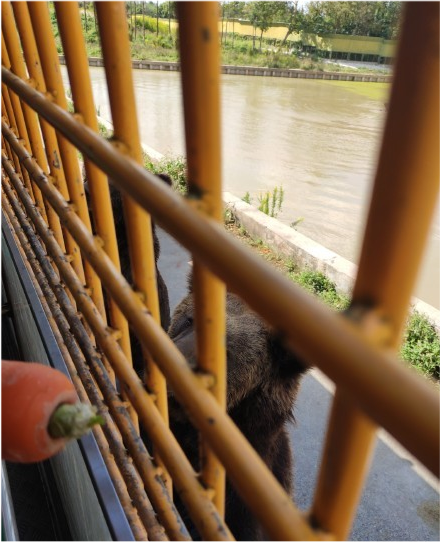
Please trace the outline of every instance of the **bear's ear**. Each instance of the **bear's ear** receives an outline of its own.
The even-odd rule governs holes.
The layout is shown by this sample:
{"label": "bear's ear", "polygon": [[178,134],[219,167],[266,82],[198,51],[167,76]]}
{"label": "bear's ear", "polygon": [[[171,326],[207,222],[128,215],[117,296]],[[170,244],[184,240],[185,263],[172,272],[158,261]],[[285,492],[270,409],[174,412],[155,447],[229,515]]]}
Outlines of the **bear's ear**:
{"label": "bear's ear", "polygon": [[269,331],[268,346],[269,354],[273,367],[277,370],[280,377],[283,378],[292,378],[301,374],[308,370],[308,365],[300,359],[298,355],[293,352],[287,345],[281,334],[275,331]]}
{"label": "bear's ear", "polygon": [[191,263],[191,268],[188,274],[187,279],[187,283],[188,293],[191,294],[193,293],[193,272],[192,261]]}
{"label": "bear's ear", "polygon": [[166,184],[171,187],[173,183],[171,178],[168,174],[164,173],[161,173],[157,174],[157,178],[158,177],[166,183],[164,184]]}

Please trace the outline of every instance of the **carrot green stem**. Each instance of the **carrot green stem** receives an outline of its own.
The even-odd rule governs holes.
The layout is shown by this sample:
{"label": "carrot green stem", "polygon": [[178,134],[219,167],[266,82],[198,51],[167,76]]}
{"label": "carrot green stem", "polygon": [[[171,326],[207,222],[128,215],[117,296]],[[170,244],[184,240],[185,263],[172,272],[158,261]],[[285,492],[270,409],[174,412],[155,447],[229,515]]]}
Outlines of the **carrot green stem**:
{"label": "carrot green stem", "polygon": [[48,431],[52,438],[68,438],[75,439],[79,438],[89,431],[95,424],[103,425],[105,422],[103,417],[97,413],[97,408],[91,405],[82,403],[70,404],[65,403],[57,407],[49,420]]}

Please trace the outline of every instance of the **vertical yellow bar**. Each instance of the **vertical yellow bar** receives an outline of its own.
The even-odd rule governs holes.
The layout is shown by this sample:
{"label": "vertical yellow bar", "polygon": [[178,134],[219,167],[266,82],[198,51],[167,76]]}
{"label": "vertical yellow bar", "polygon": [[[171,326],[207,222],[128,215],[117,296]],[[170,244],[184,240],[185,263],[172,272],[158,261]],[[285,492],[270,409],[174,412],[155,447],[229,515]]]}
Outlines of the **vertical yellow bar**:
{"label": "vertical yellow bar", "polygon": [[[98,133],[98,127],[88,65],[88,61],[81,24],[79,5],[75,2],[56,2],[55,6],[60,34],[63,46],[63,50],[69,75],[70,82],[75,111],[80,114],[85,124]],[[84,156],[84,160],[96,232],[104,242],[103,247],[116,267],[120,272],[120,262],[109,188],[106,175],[89,160]],[[120,345],[126,357],[131,363],[131,352],[128,322],[112,298],[110,298],[109,303],[110,319],[112,327],[119,330],[121,334]],[[130,415],[137,424],[137,418],[133,410]]]}
{"label": "vertical yellow bar", "polygon": [[[36,89],[46,95],[46,87],[37,50],[26,2],[14,2],[12,6],[15,16],[15,20],[22,46],[27,69]],[[64,188],[66,184],[58,146],[55,131],[47,122],[40,118],[40,126],[44,141],[45,153],[47,157],[47,165],[50,173],[54,180],[56,186],[60,187],[64,197],[69,198],[69,194]],[[79,248],[67,231],[63,233],[68,253],[72,255],[72,265],[79,276],[84,280],[84,275]],[[49,216],[55,212],[48,209]]]}
{"label": "vertical yellow bar", "polygon": [[[28,2],[28,7],[34,33],[35,39],[47,89],[53,96],[55,103],[67,111],[67,102],[62,81],[57,51],[53,35],[47,4],[43,2]],[[63,195],[67,193],[74,204],[78,215],[90,231],[92,231],[76,149],[61,135],[57,133],[57,138],[65,174],[67,185],[62,183],[63,179],[59,178],[59,188]],[[85,273],[85,281],[91,292],[91,296],[101,315],[105,318],[105,308],[101,282],[86,259],[84,265],[83,278]],[[75,249],[80,254],[77,245]]]}
{"label": "vertical yellow bar", "polygon": [[[353,295],[353,306],[372,308],[389,322],[389,335],[384,346],[398,348],[412,291],[423,253],[437,200],[439,180],[439,65],[438,61],[439,21],[438,3],[413,3],[405,4],[405,16],[399,48],[389,109],[364,239],[359,268]],[[335,534],[337,539],[345,539],[348,534],[365,477],[374,439],[374,425],[358,411],[344,393],[338,390],[335,396],[321,471],[312,512],[313,520],[322,528]]]}
{"label": "vertical yellow bar", "polygon": [[[11,126],[17,136],[22,138],[27,149],[29,149],[29,137],[28,137],[20,102],[17,96],[12,92],[8,88],[3,82],[0,86],[4,99],[6,108]],[[14,161],[15,171],[21,172],[25,185],[33,201],[35,201],[35,197],[33,187],[30,179],[25,167],[22,166],[19,162],[16,154],[12,152],[12,157]],[[2,31],[0,27],[0,63],[4,65],[8,70],[12,67],[7,53]],[[47,221],[46,211],[47,210],[43,209],[43,216]]]}
{"label": "vertical yellow bar", "polygon": [[[7,116],[9,124],[16,135],[19,134],[15,117],[8,88],[2,83],[2,93],[3,107],[2,114]],[[19,162],[17,155],[13,153],[8,143],[6,142],[9,153],[9,157],[13,160],[14,164],[15,170],[18,174],[21,171],[24,182],[27,189],[33,201],[35,201],[35,197],[33,193],[33,189],[30,181],[29,176],[24,175]],[[24,171],[26,171],[24,167]]]}
{"label": "vertical yellow bar", "polygon": [[[23,60],[20,54],[20,47],[9,2],[4,2],[2,8],[2,64],[23,79],[27,79],[27,75],[24,68]],[[37,144],[40,135],[35,125],[35,114],[26,104],[22,103],[16,95],[11,92],[10,96],[19,132],[19,136],[23,139],[28,150],[35,148],[34,152],[36,159],[40,158],[43,161],[39,163],[44,170],[45,164],[47,169],[47,162],[43,153],[41,155],[41,144]],[[47,222],[48,218],[41,192],[34,182],[30,180],[28,175],[23,173],[27,185],[33,187],[31,192],[35,196],[35,200],[43,217]],[[49,213],[49,223],[63,247],[63,240],[58,218],[53,213]],[[21,168],[22,172],[25,168]]]}
{"label": "vertical yellow bar", "polygon": [[[189,197],[202,211],[215,220],[221,222],[223,217],[221,177],[220,91],[220,56],[218,30],[218,4],[214,2],[182,2],[177,4],[178,9],[186,144],[188,165]],[[195,260],[194,265],[194,292],[196,307],[197,356],[199,368],[215,376],[212,392],[221,406],[225,409],[226,397],[225,299],[225,289],[224,284]],[[214,502],[220,514],[224,514],[225,475],[223,466],[204,442],[202,448],[202,480],[206,486],[214,491]]]}
{"label": "vertical yellow bar", "polygon": [[[121,2],[97,2],[96,4],[101,42],[114,128],[114,139],[120,143],[120,152],[125,152],[139,164],[143,162],[133,86],[130,49],[125,4]],[[145,303],[157,322],[160,322],[160,315],[156,279],[156,273],[153,242],[150,216],[129,197],[123,197],[124,213],[129,242],[131,266],[136,289],[144,296]],[[149,390],[155,394],[158,409],[168,424],[168,412],[166,382],[161,372],[145,351],[147,377],[146,382]]]}

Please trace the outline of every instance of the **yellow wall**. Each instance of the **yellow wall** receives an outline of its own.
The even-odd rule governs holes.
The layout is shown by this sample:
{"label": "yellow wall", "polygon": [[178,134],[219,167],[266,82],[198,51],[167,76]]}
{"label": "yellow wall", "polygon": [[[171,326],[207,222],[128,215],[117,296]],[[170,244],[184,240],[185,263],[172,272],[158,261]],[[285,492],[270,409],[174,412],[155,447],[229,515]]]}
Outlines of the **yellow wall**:
{"label": "yellow wall", "polygon": [[[294,33],[289,36],[288,40],[293,42],[301,40],[304,44],[316,46],[318,49],[339,52],[374,55],[379,55],[385,57],[395,57],[396,40],[385,40],[381,38],[361,36],[329,35],[324,37],[313,34],[304,34]],[[283,26],[272,26],[263,35],[265,38],[278,39],[282,40],[287,32],[287,27]],[[252,36],[254,32],[253,26],[248,22],[235,21],[234,26],[234,32],[243,35]],[[227,28],[228,33],[232,32],[233,26],[232,21],[228,21]],[[222,24],[220,20],[219,26],[220,33],[222,29]],[[226,31],[226,21],[223,24],[223,30]],[[257,28],[257,37],[261,34]]]}

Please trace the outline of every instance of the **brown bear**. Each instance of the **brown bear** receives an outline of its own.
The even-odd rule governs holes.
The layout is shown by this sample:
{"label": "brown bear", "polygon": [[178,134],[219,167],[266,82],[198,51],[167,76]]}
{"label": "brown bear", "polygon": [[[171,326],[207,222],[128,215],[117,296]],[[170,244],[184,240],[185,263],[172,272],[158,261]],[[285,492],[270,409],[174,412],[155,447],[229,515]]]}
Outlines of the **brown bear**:
{"label": "brown bear", "polygon": [[[227,412],[287,492],[292,495],[293,472],[291,447],[286,426],[288,421],[293,419],[292,411],[302,374],[306,371],[306,367],[283,343],[280,337],[236,295],[228,292],[226,307],[227,375]],[[196,367],[193,294],[189,294],[176,308],[172,318],[168,334],[192,367]],[[227,481],[225,520],[237,540],[262,540],[264,534],[257,520],[248,509],[231,484]],[[171,391],[169,402],[170,427],[195,469],[199,470],[198,457],[198,435]],[[194,538],[200,538],[176,494],[176,505]]]}
{"label": "brown bear", "polygon": [[[125,225],[121,193],[110,184],[110,190],[112,206],[121,265],[121,273],[131,285],[133,283],[129,256],[128,242]],[[170,309],[168,291],[167,287],[160,272],[157,264],[160,253],[160,245],[154,221],[152,221],[152,229],[156,269],[156,277],[159,301],[161,325],[166,332],[170,323]],[[172,184],[170,177],[166,174],[156,175],[171,187]]]}
{"label": "brown bear", "polygon": [[[292,493],[293,472],[291,447],[286,427],[287,422],[293,419],[292,411],[301,378],[306,369],[305,365],[284,345],[280,337],[236,295],[228,292],[226,306],[227,379],[227,411],[229,415],[288,493]],[[167,288],[159,271],[156,266],[159,299],[162,325],[192,367],[196,367],[194,316],[194,303],[190,278],[189,293],[176,308],[170,322],[170,312]],[[231,484],[227,481],[226,494],[226,522],[237,540],[263,540],[264,534],[258,522],[241,499]],[[197,432],[189,421],[183,409],[169,390],[169,407],[170,427],[194,468],[199,471],[199,441]],[[128,281],[132,281],[120,192],[111,187],[111,195],[121,262],[122,273]],[[133,364],[141,379],[143,371],[142,349],[139,340],[131,333]],[[176,491],[175,496],[176,506],[194,539],[201,539]],[[159,241],[153,223],[153,231],[156,265],[160,250]],[[151,450],[149,438],[141,427],[141,436],[147,446]],[[163,173],[160,178],[171,185],[169,177]]]}

